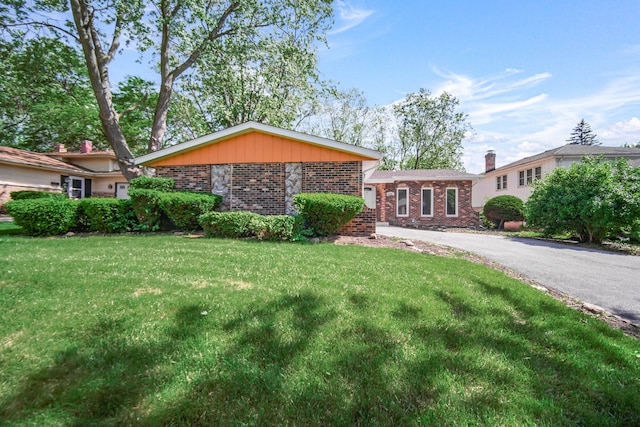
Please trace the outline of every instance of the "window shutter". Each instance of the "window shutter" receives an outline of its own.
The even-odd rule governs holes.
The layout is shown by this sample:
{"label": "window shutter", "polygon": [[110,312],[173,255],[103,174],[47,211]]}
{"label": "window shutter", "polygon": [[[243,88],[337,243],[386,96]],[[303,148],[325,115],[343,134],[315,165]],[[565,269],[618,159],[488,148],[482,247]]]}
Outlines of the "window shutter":
{"label": "window shutter", "polygon": [[92,185],[92,180],[90,179],[85,179],[84,188],[84,197],[86,198],[91,197],[92,192],[92,188],[91,183]]}

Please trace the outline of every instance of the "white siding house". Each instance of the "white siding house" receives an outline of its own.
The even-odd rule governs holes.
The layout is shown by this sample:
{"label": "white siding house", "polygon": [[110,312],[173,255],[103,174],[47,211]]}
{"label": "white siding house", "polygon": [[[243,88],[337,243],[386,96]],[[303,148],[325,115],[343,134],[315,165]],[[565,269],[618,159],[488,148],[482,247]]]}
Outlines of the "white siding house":
{"label": "white siding house", "polygon": [[473,187],[472,196],[472,206],[477,209],[482,208],[487,200],[499,195],[514,195],[526,201],[530,195],[532,190],[531,184],[536,179],[542,178],[558,167],[567,167],[574,163],[579,162],[584,156],[602,156],[606,159],[628,158],[636,167],[640,167],[640,148],[588,146],[569,144],[516,161],[499,168],[495,168],[495,160],[496,154],[490,150],[485,157],[486,170]]}

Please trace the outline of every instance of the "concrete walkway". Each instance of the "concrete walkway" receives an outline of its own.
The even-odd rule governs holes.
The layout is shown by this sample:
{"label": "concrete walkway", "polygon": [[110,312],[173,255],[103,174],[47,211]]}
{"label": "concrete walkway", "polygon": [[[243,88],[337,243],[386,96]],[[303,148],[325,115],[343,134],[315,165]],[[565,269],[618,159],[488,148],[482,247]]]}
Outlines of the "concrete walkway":
{"label": "concrete walkway", "polygon": [[377,233],[386,236],[425,241],[441,244],[472,252],[505,266],[549,288],[555,289],[580,300],[600,307],[635,324],[640,324],[640,256],[635,256],[537,240],[480,234],[415,230],[403,228],[378,226]]}

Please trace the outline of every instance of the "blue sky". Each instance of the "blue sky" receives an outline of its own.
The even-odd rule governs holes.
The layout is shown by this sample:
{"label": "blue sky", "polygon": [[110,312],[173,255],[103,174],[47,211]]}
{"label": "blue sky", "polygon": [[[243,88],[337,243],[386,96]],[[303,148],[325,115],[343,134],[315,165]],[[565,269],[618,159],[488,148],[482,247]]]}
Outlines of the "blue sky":
{"label": "blue sky", "polygon": [[319,66],[324,78],[338,82],[342,89],[356,88],[364,92],[371,106],[387,105],[423,88],[437,94],[446,90],[460,100],[460,111],[467,113],[475,133],[464,142],[464,163],[468,172],[479,173],[484,171],[484,155],[488,149],[496,149],[498,166],[563,144],[582,117],[589,123],[603,145],[617,146],[640,141],[640,1],[636,0],[475,1],[445,0],[345,0],[336,2],[336,18],[334,28],[328,36],[328,47],[319,52]]}

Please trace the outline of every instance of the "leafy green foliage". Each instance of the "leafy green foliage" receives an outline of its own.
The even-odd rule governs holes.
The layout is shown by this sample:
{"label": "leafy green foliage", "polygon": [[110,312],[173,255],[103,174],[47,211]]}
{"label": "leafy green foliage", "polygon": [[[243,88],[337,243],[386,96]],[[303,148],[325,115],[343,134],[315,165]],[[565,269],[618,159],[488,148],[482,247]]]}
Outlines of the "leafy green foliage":
{"label": "leafy green foliage", "polygon": [[252,233],[258,240],[267,241],[291,241],[297,239],[300,224],[297,217],[286,215],[271,215],[267,216],[252,217],[250,225]]}
{"label": "leafy green foliage", "polygon": [[39,236],[58,235],[63,234],[73,229],[77,225],[78,201],[69,199],[45,198],[30,199],[10,201],[5,204],[8,212],[14,219],[15,224],[22,228],[25,234],[32,236]]}
{"label": "leafy green foliage", "polygon": [[140,189],[153,190],[163,192],[170,192],[174,190],[175,186],[175,182],[172,178],[152,177],[143,176],[141,177],[135,178],[130,181],[130,189]]}
{"label": "leafy green foliage", "polygon": [[161,207],[160,202],[161,198],[164,193],[160,191],[148,189],[133,188],[129,187],[129,194],[133,209],[139,223],[137,229],[144,231],[154,231],[171,229],[173,225],[167,215]]}
{"label": "leafy green foliage", "polygon": [[579,163],[574,163],[568,168],[557,168],[550,174],[541,180],[535,182],[533,191],[525,205],[526,218],[529,225],[543,228],[546,234],[571,232],[585,242],[599,242],[608,237],[616,237],[623,233],[637,234],[640,215],[640,168],[632,168],[627,158],[614,161],[605,161],[600,158],[585,158]]}
{"label": "leafy green foliage", "polygon": [[308,228],[312,229],[315,234],[321,236],[327,236],[336,233],[340,227],[346,224],[352,219],[362,212],[364,205],[364,201],[362,198],[353,196],[329,193],[301,193],[294,196],[294,204],[299,214],[304,220],[305,224]]}
{"label": "leafy green foliage", "polygon": [[124,200],[113,198],[86,198],[79,201],[79,223],[85,225],[88,231],[96,231],[104,233],[116,233],[132,231],[135,227],[137,223],[131,200]]}
{"label": "leafy green foliage", "polygon": [[203,229],[207,237],[230,238],[236,238],[251,237],[254,235],[252,222],[261,216],[255,213],[243,211],[234,211],[232,212],[209,212],[204,214],[199,217],[199,222]]}
{"label": "leafy green foliage", "polygon": [[398,165],[400,169],[447,169],[464,170],[462,162],[462,140],[471,127],[466,123],[467,115],[455,111],[459,103],[458,99],[446,92],[436,97],[432,97],[431,93],[423,88],[417,93],[411,93],[401,102],[393,107],[393,111],[398,123],[398,133],[399,145],[396,151]]}
{"label": "leafy green foliage", "polygon": [[486,218],[493,223],[500,229],[504,228],[504,222],[509,221],[520,221],[524,220],[524,202],[518,197],[510,195],[501,195],[490,199],[486,202],[483,208],[483,213]]}
{"label": "leafy green foliage", "polygon": [[10,198],[13,200],[39,199],[40,198],[62,198],[62,199],[66,198],[66,195],[61,193],[48,192],[44,191],[23,190],[17,191],[10,192]]}
{"label": "leafy green foliage", "polygon": [[215,210],[220,204],[222,200],[222,196],[204,193],[176,192],[161,193],[159,199],[159,206],[167,215],[170,220],[180,229],[189,231],[201,228],[198,221],[199,216],[207,212]]}

